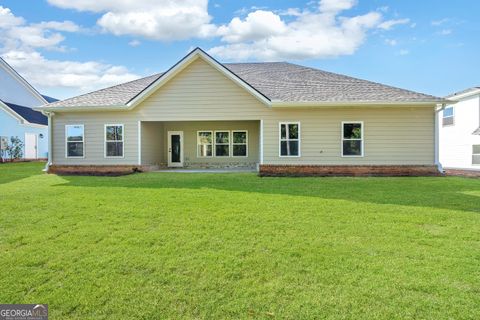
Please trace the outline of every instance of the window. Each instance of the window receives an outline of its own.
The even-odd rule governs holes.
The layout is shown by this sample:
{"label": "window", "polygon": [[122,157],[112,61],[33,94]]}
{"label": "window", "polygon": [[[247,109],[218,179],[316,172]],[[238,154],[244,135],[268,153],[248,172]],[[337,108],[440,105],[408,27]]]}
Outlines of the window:
{"label": "window", "polygon": [[215,131],[215,156],[220,157],[226,157],[230,156],[230,132],[228,131]]}
{"label": "window", "polygon": [[342,122],[342,157],[363,157],[363,122]]}
{"label": "window", "polygon": [[112,125],[105,125],[105,157],[123,157],[124,151],[124,124],[114,124]]}
{"label": "window", "polygon": [[66,125],[66,157],[73,158],[80,158],[84,157],[84,125]]}
{"label": "window", "polygon": [[472,164],[475,165],[480,165],[480,145],[473,145],[472,156]]}
{"label": "window", "polygon": [[300,123],[280,123],[280,157],[296,157],[300,156]]}
{"label": "window", "polygon": [[232,131],[232,155],[235,157],[247,157],[248,155],[248,132],[246,131]]}
{"label": "window", "polygon": [[443,126],[449,126],[454,125],[454,107],[446,107],[443,111]]}
{"label": "window", "polygon": [[197,156],[200,157],[211,157],[213,154],[213,132],[211,131],[198,131],[197,134]]}

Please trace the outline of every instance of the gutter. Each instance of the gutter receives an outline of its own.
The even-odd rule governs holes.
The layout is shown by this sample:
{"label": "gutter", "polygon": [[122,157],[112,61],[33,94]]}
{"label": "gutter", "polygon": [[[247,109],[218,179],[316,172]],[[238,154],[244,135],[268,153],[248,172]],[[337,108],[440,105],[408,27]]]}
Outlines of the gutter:
{"label": "gutter", "polygon": [[439,156],[439,146],[440,148],[439,141],[440,143],[439,134],[440,129],[439,118],[439,113],[443,111],[445,109],[446,105],[445,103],[440,105],[440,108],[435,108],[435,132],[434,151],[434,155],[435,165],[437,166],[437,170],[441,173],[442,173],[443,175],[444,171],[442,164],[440,163]]}
{"label": "gutter", "polygon": [[54,114],[53,112],[43,111],[41,113],[48,117],[48,158],[47,162],[43,171],[48,173],[49,167],[53,164],[52,161],[52,153],[53,147],[52,149],[53,141],[53,134],[52,117]]}

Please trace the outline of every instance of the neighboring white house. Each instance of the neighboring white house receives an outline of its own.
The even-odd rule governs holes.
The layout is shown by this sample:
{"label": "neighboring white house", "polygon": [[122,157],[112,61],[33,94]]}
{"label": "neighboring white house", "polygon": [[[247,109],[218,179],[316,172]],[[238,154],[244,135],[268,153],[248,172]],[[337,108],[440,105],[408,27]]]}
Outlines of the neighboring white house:
{"label": "neighboring white house", "polygon": [[443,111],[439,113],[439,123],[440,127],[439,134],[439,156],[441,164],[447,172],[450,170],[459,170],[480,171],[480,87],[475,87],[449,95],[446,99],[459,102],[453,105],[447,105]]}
{"label": "neighboring white house", "polygon": [[[10,141],[11,137],[17,137],[24,143],[23,158],[28,159],[46,159],[48,156],[48,119],[41,113],[32,109],[33,108],[56,100],[42,95],[1,58],[0,60],[0,148],[4,148],[6,143]],[[7,157],[4,153],[2,157]]]}

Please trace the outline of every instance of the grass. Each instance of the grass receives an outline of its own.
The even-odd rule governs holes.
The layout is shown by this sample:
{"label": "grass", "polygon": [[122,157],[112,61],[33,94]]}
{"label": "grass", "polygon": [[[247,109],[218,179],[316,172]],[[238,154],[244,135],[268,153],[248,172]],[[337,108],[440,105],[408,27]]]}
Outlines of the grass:
{"label": "grass", "polygon": [[480,319],[480,180],[457,178],[259,178],[253,174],[207,174],[149,173],[118,177],[78,177],[47,175],[41,173],[43,164],[34,163],[0,164],[0,303],[48,303],[52,319],[202,319],[303,319],[308,318],[353,319]]}

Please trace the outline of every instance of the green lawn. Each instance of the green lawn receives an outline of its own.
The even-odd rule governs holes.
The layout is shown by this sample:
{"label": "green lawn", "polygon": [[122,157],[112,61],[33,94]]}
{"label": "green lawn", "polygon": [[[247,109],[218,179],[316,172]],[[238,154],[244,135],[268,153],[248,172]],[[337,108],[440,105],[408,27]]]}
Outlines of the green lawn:
{"label": "green lawn", "polygon": [[480,180],[458,178],[260,178],[253,174],[207,174],[149,173],[118,177],[88,177],[44,175],[40,163],[0,164],[0,303],[48,303],[52,319],[227,319],[298,319],[315,318],[344,319],[480,319]]}

